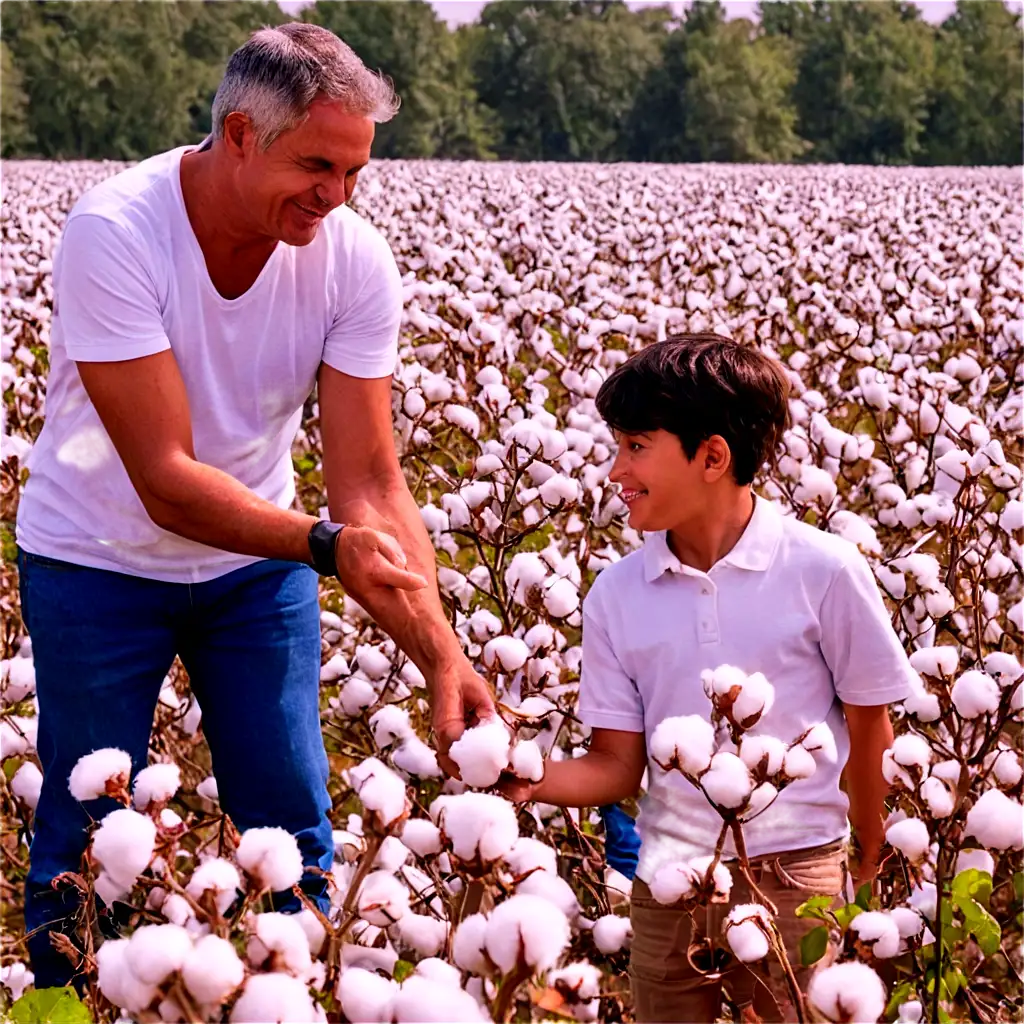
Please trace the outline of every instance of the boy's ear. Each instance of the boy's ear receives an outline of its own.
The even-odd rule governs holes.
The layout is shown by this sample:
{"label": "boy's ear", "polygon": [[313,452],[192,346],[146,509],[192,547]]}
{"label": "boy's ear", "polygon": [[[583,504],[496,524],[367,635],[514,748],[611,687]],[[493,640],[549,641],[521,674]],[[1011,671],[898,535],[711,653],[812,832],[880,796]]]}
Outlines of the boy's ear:
{"label": "boy's ear", "polygon": [[728,442],[721,436],[716,434],[705,440],[702,445],[703,449],[704,470],[705,480],[709,483],[716,482],[731,471],[732,457]]}

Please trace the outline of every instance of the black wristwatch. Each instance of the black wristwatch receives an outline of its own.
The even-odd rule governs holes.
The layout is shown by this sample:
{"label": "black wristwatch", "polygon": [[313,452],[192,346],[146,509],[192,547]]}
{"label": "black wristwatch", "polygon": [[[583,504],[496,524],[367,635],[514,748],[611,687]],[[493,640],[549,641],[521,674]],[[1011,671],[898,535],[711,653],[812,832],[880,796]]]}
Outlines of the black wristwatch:
{"label": "black wristwatch", "polygon": [[312,565],[318,574],[325,576],[337,576],[338,570],[336,559],[336,539],[346,525],[324,520],[320,520],[311,527],[307,539],[312,558]]}

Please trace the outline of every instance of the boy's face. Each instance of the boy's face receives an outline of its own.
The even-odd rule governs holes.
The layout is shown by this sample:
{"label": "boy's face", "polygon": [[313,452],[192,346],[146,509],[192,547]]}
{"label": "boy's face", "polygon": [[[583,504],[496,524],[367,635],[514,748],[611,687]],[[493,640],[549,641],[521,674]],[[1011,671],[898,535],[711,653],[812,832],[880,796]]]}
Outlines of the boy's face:
{"label": "boy's face", "polygon": [[703,505],[707,487],[704,443],[693,460],[688,459],[677,436],[662,429],[634,434],[615,432],[619,447],[608,479],[621,486],[620,496],[629,508],[629,525],[640,531],[669,530],[690,519]]}

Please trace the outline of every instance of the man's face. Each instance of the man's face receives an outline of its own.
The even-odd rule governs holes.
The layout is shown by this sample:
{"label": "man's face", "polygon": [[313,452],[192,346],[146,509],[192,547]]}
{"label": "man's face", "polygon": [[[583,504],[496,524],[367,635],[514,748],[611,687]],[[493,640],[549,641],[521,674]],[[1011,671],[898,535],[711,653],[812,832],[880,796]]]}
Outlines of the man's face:
{"label": "man's face", "polygon": [[359,171],[368,163],[375,125],[369,118],[351,115],[336,101],[317,98],[309,108],[307,118],[297,127],[280,135],[266,150],[261,151],[248,131],[238,174],[239,190],[247,202],[246,215],[260,232],[290,245],[303,246],[313,241],[323,217],[349,200],[354,192]]}
{"label": "man's face", "polygon": [[709,483],[706,479],[704,445],[699,448],[694,460],[688,459],[677,436],[662,429],[649,432],[635,433],[615,432],[619,447],[608,479],[621,486],[620,496],[629,508],[629,525],[639,531],[671,530],[692,519],[704,504]]}

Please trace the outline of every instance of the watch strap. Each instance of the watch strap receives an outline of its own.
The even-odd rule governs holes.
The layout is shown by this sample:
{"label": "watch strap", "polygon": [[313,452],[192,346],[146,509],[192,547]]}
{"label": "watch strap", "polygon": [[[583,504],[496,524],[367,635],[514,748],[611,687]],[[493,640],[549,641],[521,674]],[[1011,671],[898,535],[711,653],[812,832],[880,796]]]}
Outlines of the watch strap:
{"label": "watch strap", "polygon": [[311,527],[308,536],[308,543],[311,555],[312,566],[319,575],[336,577],[338,573],[336,558],[336,540],[338,535],[344,529],[344,525],[325,520],[320,520]]}

